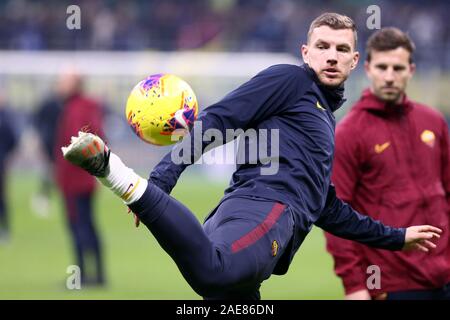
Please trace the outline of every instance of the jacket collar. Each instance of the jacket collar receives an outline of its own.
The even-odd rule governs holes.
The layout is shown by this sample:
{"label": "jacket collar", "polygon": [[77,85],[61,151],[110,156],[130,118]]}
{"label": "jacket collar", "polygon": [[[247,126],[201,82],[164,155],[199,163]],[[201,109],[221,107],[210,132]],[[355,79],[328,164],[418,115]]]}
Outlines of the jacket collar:
{"label": "jacket collar", "polygon": [[371,110],[388,115],[396,115],[394,114],[400,115],[405,114],[411,111],[413,104],[408,98],[405,93],[402,100],[400,104],[394,104],[396,105],[389,104],[381,100],[371,92],[368,88],[364,90],[360,99],[356,105],[360,108],[367,110]]}
{"label": "jacket collar", "polygon": [[322,93],[327,101],[332,112],[333,112],[340,108],[345,101],[344,96],[344,86],[343,82],[339,87],[331,87],[323,85],[320,81],[315,72],[309,65],[305,63],[301,67],[308,73],[319,88]]}

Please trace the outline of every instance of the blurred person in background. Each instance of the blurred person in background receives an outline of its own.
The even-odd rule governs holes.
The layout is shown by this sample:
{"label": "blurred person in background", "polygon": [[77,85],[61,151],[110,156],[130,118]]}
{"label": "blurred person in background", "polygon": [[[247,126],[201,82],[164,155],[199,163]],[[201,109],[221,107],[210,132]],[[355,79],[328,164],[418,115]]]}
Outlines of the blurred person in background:
{"label": "blurred person in background", "polygon": [[17,144],[18,140],[17,132],[15,130],[14,123],[14,119],[10,111],[7,107],[5,99],[2,93],[0,91],[0,243],[8,241],[10,236],[10,229],[7,204],[6,201],[6,186],[5,186],[7,171],[7,160]]}
{"label": "blurred person in background", "polygon": [[45,165],[44,172],[41,178],[41,182],[39,190],[32,198],[32,209],[39,215],[44,217],[48,216],[49,210],[49,203],[53,182],[53,173],[55,160],[54,147],[55,146],[57,125],[62,108],[64,92],[59,92],[60,85],[52,94],[39,105],[36,111],[33,115],[33,124],[40,141],[44,154],[45,159],[44,163]]}
{"label": "blurred person in background", "polygon": [[[335,185],[338,197],[350,204],[354,208],[385,224],[397,227],[412,225],[428,224],[441,228],[444,232],[436,250],[427,254],[419,252],[390,252],[364,246],[326,233],[327,247],[334,259],[336,273],[342,279],[347,299],[450,299],[450,248],[448,242],[450,187],[450,147],[447,123],[443,115],[434,109],[408,99],[404,91],[415,70],[413,60],[414,44],[408,36],[397,28],[385,28],[373,34],[367,42],[365,69],[370,82],[370,88],[365,90],[350,112],[338,125],[336,131],[336,147],[332,179]],[[381,286],[370,290],[366,283],[368,277],[367,268],[373,264],[380,268]]]}
{"label": "blurred person in background", "polygon": [[56,134],[54,147],[55,161],[54,167],[56,183],[62,193],[66,209],[68,224],[72,236],[77,263],[80,268],[82,284],[95,285],[102,285],[105,281],[101,245],[94,221],[93,212],[93,201],[96,188],[96,179],[83,170],[64,160],[59,150],[70,138],[81,130],[86,130],[104,137],[102,128],[103,110],[98,103],[83,93],[83,80],[80,74],[74,69],[69,69],[62,72],[58,81],[58,92],[63,100],[62,108],[56,128]]}

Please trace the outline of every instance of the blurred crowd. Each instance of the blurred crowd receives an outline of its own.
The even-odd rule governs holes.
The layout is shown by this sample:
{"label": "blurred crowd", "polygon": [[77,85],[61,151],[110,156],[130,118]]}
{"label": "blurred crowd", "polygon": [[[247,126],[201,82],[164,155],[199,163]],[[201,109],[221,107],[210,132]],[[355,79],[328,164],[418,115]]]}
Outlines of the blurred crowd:
{"label": "blurred crowd", "polygon": [[[410,33],[418,48],[417,60],[422,67],[435,67],[443,69],[450,69],[450,32],[446,19],[450,6],[449,1],[369,1],[345,0],[341,1],[269,0],[174,0],[154,1],[135,0],[129,1],[107,0],[59,1],[55,0],[31,1],[27,0],[0,1],[0,49],[39,50],[43,49],[60,50],[142,50],[146,49],[163,50],[183,50],[196,49],[234,51],[267,51],[297,53],[299,43],[305,41],[306,30],[314,17],[325,11],[333,11],[346,14],[355,19],[359,29],[359,45],[361,51],[367,38],[373,32],[366,27],[366,21],[370,14],[366,12],[369,5],[376,4],[381,8],[381,26],[396,26]],[[81,10],[81,30],[70,30],[66,27],[67,7],[72,4],[78,4]]]}

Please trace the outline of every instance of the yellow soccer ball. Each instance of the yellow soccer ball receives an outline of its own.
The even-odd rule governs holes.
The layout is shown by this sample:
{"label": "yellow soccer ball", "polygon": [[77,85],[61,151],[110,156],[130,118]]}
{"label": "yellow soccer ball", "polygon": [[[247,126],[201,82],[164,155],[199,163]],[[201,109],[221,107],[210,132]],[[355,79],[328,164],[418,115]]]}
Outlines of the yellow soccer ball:
{"label": "yellow soccer ball", "polygon": [[148,143],[155,145],[163,146],[172,144],[176,142],[188,132],[197,118],[198,112],[198,103],[194,92],[190,86],[182,79],[172,74],[156,74],[148,77],[137,84],[132,90],[128,98],[125,111],[128,123],[139,138]]}

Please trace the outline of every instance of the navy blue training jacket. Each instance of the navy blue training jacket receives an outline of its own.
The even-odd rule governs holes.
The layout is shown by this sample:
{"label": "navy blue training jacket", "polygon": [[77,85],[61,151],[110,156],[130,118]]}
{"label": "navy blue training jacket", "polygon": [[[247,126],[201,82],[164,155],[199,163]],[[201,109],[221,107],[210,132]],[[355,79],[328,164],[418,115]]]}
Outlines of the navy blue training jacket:
{"label": "navy blue training jacket", "polygon": [[[279,171],[272,175],[261,175],[261,169],[272,165],[267,160],[278,161],[274,158],[270,159],[257,158],[256,164],[248,155],[252,141],[244,139],[245,144],[241,146],[247,163],[237,165],[229,186],[225,191],[224,199],[231,197],[256,196],[282,202],[288,205],[293,212],[297,230],[293,239],[291,259],[306,235],[314,224],[335,235],[360,242],[374,247],[392,250],[399,250],[404,246],[405,230],[388,227],[354,211],[351,207],[337,198],[334,187],[330,182],[334,149],[334,140],[335,120],[333,112],[343,104],[343,87],[332,89],[322,86],[313,70],[306,64],[300,66],[282,64],[269,67],[200,113],[198,119],[202,124],[202,134],[210,128],[219,129],[226,138],[226,129],[256,129],[279,130]],[[189,164],[177,164],[173,163],[169,152],[154,169],[150,176],[150,180],[168,193],[173,189],[180,175]],[[212,142],[203,140],[201,147],[189,138],[197,135],[195,125],[188,137],[174,147],[180,149],[187,148],[192,151],[187,156],[193,164]],[[269,143],[267,155],[272,155]]]}

